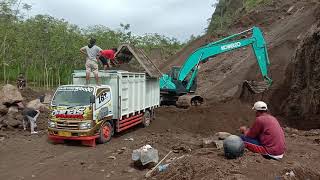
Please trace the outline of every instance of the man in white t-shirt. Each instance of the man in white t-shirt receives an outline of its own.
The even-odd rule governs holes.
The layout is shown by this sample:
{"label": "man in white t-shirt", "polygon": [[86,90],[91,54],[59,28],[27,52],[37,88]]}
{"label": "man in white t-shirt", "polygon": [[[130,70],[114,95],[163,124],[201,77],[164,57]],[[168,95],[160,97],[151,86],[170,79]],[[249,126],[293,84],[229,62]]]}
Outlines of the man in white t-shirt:
{"label": "man in white t-shirt", "polygon": [[97,85],[101,85],[99,84],[98,69],[98,61],[97,59],[100,54],[100,53],[102,50],[101,48],[95,45],[96,44],[96,40],[93,38],[91,38],[89,44],[90,45],[85,46],[80,49],[80,52],[85,55],[86,55],[86,65],[85,63],[86,69],[86,84],[89,84],[90,78],[90,72],[92,71],[94,74],[96,82]]}

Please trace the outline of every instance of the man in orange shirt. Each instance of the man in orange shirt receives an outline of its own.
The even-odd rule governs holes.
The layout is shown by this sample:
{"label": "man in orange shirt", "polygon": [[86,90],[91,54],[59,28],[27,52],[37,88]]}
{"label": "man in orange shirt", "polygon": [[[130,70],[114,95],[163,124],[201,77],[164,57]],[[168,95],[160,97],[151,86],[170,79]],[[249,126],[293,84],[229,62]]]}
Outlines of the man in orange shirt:
{"label": "man in orange shirt", "polygon": [[110,67],[112,66],[110,65],[114,66],[116,65],[115,60],[115,55],[117,51],[117,48],[111,48],[113,49],[103,50],[101,52],[99,58],[102,63],[104,67],[104,70],[106,70]]}

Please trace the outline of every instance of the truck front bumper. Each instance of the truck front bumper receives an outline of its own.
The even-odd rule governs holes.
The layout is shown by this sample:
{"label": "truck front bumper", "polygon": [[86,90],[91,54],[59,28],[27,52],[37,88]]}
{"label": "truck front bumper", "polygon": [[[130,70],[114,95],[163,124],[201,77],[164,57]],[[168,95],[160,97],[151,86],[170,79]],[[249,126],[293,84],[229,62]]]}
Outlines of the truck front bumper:
{"label": "truck front bumper", "polygon": [[68,133],[62,136],[58,134],[60,132],[53,129],[48,129],[48,139],[54,142],[55,143],[64,143],[65,140],[71,140],[82,141],[80,142],[84,145],[95,147],[96,145],[95,139],[99,137],[100,136],[96,134],[90,135],[92,134],[87,131],[75,132],[71,132],[63,131]]}

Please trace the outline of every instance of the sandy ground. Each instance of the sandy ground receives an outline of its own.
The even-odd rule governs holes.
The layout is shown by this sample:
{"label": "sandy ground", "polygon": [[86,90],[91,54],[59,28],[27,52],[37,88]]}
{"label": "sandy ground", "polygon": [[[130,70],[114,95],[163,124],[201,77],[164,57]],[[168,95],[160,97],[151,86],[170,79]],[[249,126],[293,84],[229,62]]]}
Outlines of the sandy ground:
{"label": "sandy ground", "polygon": [[[210,112],[200,108],[182,111],[173,107],[163,107],[157,110],[156,120],[147,128],[137,127],[116,136],[107,144],[99,145],[95,148],[82,146],[76,143],[54,144],[48,142],[45,129],[38,135],[31,135],[27,132],[20,131],[6,131],[5,139],[0,142],[0,179],[12,180],[21,179],[78,179],[143,179],[148,169],[135,168],[131,159],[131,152],[148,143],[159,151],[160,158],[164,157],[171,149],[180,149],[179,153],[175,153],[168,158],[183,157],[173,162],[166,171],[156,174],[151,179],[224,179],[232,178],[243,179],[274,179],[283,175],[287,172],[293,171],[297,177],[320,179],[320,147],[319,143],[320,135],[316,133],[312,136],[301,131],[289,131],[286,138],[287,146],[287,152],[284,159],[280,161],[266,160],[260,156],[247,151],[244,156],[235,160],[228,160],[224,158],[222,150],[218,150],[214,148],[201,148],[202,139],[214,135],[216,129],[226,126],[222,118],[231,114],[219,112],[219,106],[217,111]],[[212,123],[207,125],[195,125],[194,111],[202,111],[202,115],[211,119]],[[187,118],[179,118],[183,113]],[[235,130],[236,124],[229,127]],[[217,117],[209,117],[215,113]],[[125,140],[133,137],[133,141]],[[109,157],[113,155],[116,159]]]}

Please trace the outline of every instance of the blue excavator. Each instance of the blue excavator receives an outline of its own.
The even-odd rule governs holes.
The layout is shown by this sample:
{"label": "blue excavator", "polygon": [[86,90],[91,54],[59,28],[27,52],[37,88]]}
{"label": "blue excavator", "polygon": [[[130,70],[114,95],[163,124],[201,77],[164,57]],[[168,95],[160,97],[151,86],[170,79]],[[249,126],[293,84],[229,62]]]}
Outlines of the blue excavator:
{"label": "blue excavator", "polygon": [[270,64],[267,51],[266,43],[261,30],[257,26],[247,30],[208,44],[195,50],[190,56],[189,55],[181,67],[172,67],[168,74],[163,74],[160,79],[161,101],[162,104],[175,104],[182,107],[187,107],[194,105],[202,104],[204,100],[201,96],[195,94],[196,86],[196,81],[199,69],[199,65],[213,59],[212,57],[220,54],[248,46],[251,46],[255,55],[257,62],[259,66],[263,81],[259,82],[255,81],[245,81],[244,84],[252,93],[259,93],[263,92],[271,86],[273,80],[268,75],[268,69]]}

